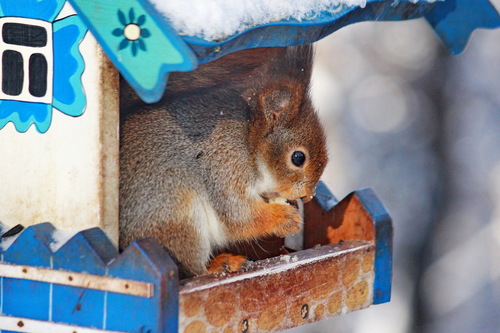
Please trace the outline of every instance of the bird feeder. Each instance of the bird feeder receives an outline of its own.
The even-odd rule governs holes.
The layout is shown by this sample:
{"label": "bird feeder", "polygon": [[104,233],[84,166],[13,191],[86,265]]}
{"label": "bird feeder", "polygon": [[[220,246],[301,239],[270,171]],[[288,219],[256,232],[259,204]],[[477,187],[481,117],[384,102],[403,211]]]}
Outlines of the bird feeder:
{"label": "bird feeder", "polygon": [[285,239],[269,239],[259,245],[267,251],[246,254],[257,259],[246,271],[202,276],[179,280],[177,267],[165,251],[152,239],[137,240],[120,254],[115,245],[118,240],[119,115],[119,72],[144,102],[157,102],[168,87],[168,73],[189,70],[238,50],[260,47],[302,45],[312,43],[350,24],[365,21],[402,20],[425,18],[453,55],[462,52],[473,29],[500,27],[500,17],[488,0],[334,0],[320,8],[302,13],[293,12],[284,17],[267,17],[267,21],[242,20],[232,32],[217,33],[197,32],[169,14],[168,1],[150,0],[18,0],[0,2],[0,81],[0,153],[3,161],[0,165],[0,216],[2,237],[0,244],[0,330],[18,332],[260,332],[278,331],[348,313],[390,300],[392,263],[392,223],[387,212],[371,188],[355,191],[339,202],[320,182],[315,198],[304,206],[304,233]]}

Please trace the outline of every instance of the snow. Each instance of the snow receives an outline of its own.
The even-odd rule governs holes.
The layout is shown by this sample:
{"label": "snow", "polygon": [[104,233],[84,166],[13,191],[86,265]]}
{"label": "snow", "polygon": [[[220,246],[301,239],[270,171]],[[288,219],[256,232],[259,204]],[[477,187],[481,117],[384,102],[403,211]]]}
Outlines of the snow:
{"label": "snow", "polygon": [[[55,230],[52,235],[52,241],[49,245],[52,252],[55,252],[61,247],[77,233],[76,231],[59,230]],[[9,237],[1,238],[0,241],[0,250],[5,251],[10,247],[15,240],[19,237],[22,232],[20,232],[15,235]],[[10,227],[0,222],[0,235],[10,230]]]}
{"label": "snow", "polygon": [[280,255],[280,260],[285,262],[288,263],[290,262],[291,257],[288,255],[282,255],[281,257]]}
{"label": "snow", "polygon": [[[162,15],[167,18],[174,29],[180,34],[200,37],[208,41],[222,40],[251,27],[285,19],[292,18],[299,21],[313,17],[319,12],[326,11],[338,12],[344,6],[350,7],[355,6],[365,7],[367,0],[244,0],[151,0],[151,2]],[[419,1],[433,2],[441,0],[421,0]],[[409,0],[414,3],[420,0]]]}
{"label": "snow", "polygon": [[60,230],[55,230],[53,233],[52,237],[52,241],[49,246],[52,252],[56,252],[58,250],[68,241],[78,232],[74,231]]}
{"label": "snow", "polygon": [[2,239],[0,244],[0,248],[2,251],[6,251],[18,237],[19,237],[20,233],[13,236],[9,237],[7,237]]}
{"label": "snow", "polygon": [[286,262],[286,263],[290,263],[290,262],[294,263],[298,261],[298,256],[296,255],[290,256],[292,255],[281,255],[280,258],[280,260]]}
{"label": "snow", "polygon": [[[2,251],[6,251],[18,237],[19,237],[22,232],[20,232],[15,235],[8,237],[2,237],[0,240],[0,250]],[[0,234],[4,234],[5,232],[9,231],[11,227],[0,222]]]}

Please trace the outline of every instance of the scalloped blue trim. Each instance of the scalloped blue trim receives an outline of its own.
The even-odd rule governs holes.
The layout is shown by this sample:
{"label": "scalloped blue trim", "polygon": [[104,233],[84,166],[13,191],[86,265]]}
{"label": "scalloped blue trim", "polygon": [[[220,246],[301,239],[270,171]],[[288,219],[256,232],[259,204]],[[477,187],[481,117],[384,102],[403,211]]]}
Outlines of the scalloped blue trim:
{"label": "scalloped blue trim", "polygon": [[64,5],[65,0],[46,0],[42,1],[38,0],[2,0],[0,3],[0,16],[13,16],[37,19],[39,19],[51,22],[56,18]]}
{"label": "scalloped blue trim", "polygon": [[7,100],[0,100],[0,130],[4,128],[7,123],[12,122],[18,132],[22,133],[26,132],[33,123],[39,133],[44,133],[49,129],[52,118],[52,104],[35,103]]}
{"label": "scalloped blue trim", "polygon": [[[81,78],[85,65],[78,48],[87,30],[80,19],[75,14],[52,23],[53,27],[53,35],[49,38],[53,38],[53,78],[51,83],[53,87],[52,104],[10,100],[0,100],[0,130],[9,122],[12,122],[18,132],[25,133],[33,123],[39,133],[45,133],[51,125],[53,107],[65,114],[72,116],[78,116],[82,114],[85,108],[86,100],[82,85]],[[64,0],[18,0],[0,3],[0,17],[11,16],[40,19],[51,22],[56,18],[66,1]]]}
{"label": "scalloped blue trim", "polygon": [[500,16],[493,5],[487,0],[447,0],[443,2],[437,3],[434,9],[425,16],[427,20],[431,25],[445,46],[452,54],[457,55],[464,51],[473,31],[479,28],[484,28],[491,29],[500,27]]}
{"label": "scalloped blue trim", "polygon": [[54,33],[54,77],[53,106],[61,112],[74,117],[82,115],[86,105],[86,98],[81,79],[85,66],[84,60],[79,50],[79,46],[87,31],[87,28],[79,17],[75,15],[57,21],[53,23]]}

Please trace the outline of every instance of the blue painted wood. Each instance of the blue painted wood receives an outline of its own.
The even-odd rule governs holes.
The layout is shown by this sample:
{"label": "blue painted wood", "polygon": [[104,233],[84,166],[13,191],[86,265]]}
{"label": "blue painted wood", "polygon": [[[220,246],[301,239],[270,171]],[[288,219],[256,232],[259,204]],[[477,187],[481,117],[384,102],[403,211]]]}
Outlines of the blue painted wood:
{"label": "blue painted wood", "polygon": [[[62,269],[74,271],[83,271],[92,274],[105,275],[108,263],[118,256],[118,251],[111,243],[106,236],[103,231],[97,228],[93,228],[78,233],[66,243],[54,254],[53,267],[56,269]],[[104,320],[105,292],[96,290],[57,285],[53,285],[53,321],[89,327],[103,328]]]}
{"label": "blue painted wood", "polygon": [[[77,117],[82,115],[86,106],[86,99],[82,84],[81,77],[85,67],[84,60],[78,48],[87,31],[77,15],[73,15],[54,21],[64,6],[67,0],[17,0],[15,1],[0,1],[0,17],[4,23],[13,21],[24,24],[38,26],[45,31],[45,27],[51,27],[46,31],[48,39],[52,41],[52,48],[40,45],[39,53],[29,45],[12,45],[2,42],[2,50],[22,51],[25,65],[31,54],[39,54],[39,59],[52,65],[45,69],[50,71],[42,75],[43,71],[39,70],[41,82],[48,78],[52,80],[48,84],[52,89],[44,89],[45,84],[40,85],[40,94],[33,95],[26,84],[20,93],[9,97],[5,95],[0,100],[0,130],[11,121],[18,132],[25,133],[33,124],[38,132],[45,133],[50,127],[55,109],[69,116]],[[31,73],[26,66],[26,72],[17,71],[18,79],[28,81]],[[52,92],[51,97],[45,94]],[[2,34],[6,33],[5,29]]]}
{"label": "blue painted wood", "polygon": [[322,12],[310,20],[299,21],[292,19],[278,21],[254,27],[220,42],[208,42],[200,38],[191,36],[184,36],[183,39],[189,44],[196,54],[200,63],[205,63],[216,59],[233,52],[245,49],[260,47],[285,46],[293,46],[309,44],[321,39],[348,25],[365,21],[392,21],[413,19],[421,17],[433,8],[434,3],[425,2],[413,3],[408,0],[395,1],[391,0],[368,0],[364,8],[356,6],[344,8],[337,12]]}
{"label": "blue painted wood", "polygon": [[[475,29],[481,27],[498,27],[498,14],[488,0],[447,0],[443,2],[432,3],[425,1],[415,3],[411,0],[368,0],[365,7],[343,7],[339,10],[324,11],[312,18],[299,21],[292,19],[283,20],[253,27],[222,41],[212,42],[193,36],[178,36],[166,20],[148,0],[125,0],[104,2],[97,0],[69,0],[97,39],[111,60],[143,100],[150,103],[158,101],[163,94],[169,72],[192,70],[199,64],[211,61],[233,52],[245,49],[260,47],[302,45],[312,43],[350,24],[366,21],[389,21],[413,19],[425,16],[452,53],[459,53],[464,48],[470,34]],[[124,29],[120,30],[119,23],[124,27],[140,15],[144,15],[150,25],[146,28],[151,30],[135,47],[136,52],[132,52],[135,41],[128,42],[124,36]],[[139,14],[131,16],[129,9],[135,9]]]}
{"label": "blue painted wood", "polygon": [[140,297],[119,294],[107,293],[107,316],[106,329],[122,331],[132,331],[145,333],[166,332],[178,332],[178,271],[176,265],[163,249],[151,237],[134,242],[115,260],[108,266],[108,275],[122,278],[131,279],[154,283],[154,295],[152,299],[147,299]]}
{"label": "blue painted wood", "polygon": [[[124,0],[114,1],[82,0],[69,0],[113,63],[127,81],[144,101],[150,103],[158,101],[164,93],[169,72],[176,71],[187,71],[196,68],[197,60],[192,51],[170,26],[164,18],[151,3],[145,0]],[[136,40],[128,38],[125,33],[125,27],[134,23],[140,30],[140,37]]]}
{"label": "blue painted wood", "polygon": [[[373,298],[372,303],[377,304],[389,302],[391,298],[392,260],[393,229],[391,217],[374,191],[370,187],[352,192],[338,203],[326,186],[321,181],[317,187],[315,200],[321,207],[327,217],[319,217],[315,224],[311,228],[311,224],[306,223],[304,237],[305,243],[305,247],[311,247],[317,244],[328,244],[332,241],[326,235],[328,227],[338,228],[342,225],[345,215],[353,215],[347,211],[349,205],[355,197],[368,215],[375,230],[375,253],[374,270],[375,276],[373,288]],[[367,234],[359,237],[367,237],[362,239],[371,241],[371,235]],[[367,229],[370,226],[363,226],[359,225],[360,230]],[[362,214],[359,210],[355,214]]]}
{"label": "blue painted wood", "polygon": [[[17,279],[3,278],[3,305],[2,310],[3,314],[41,320],[50,320],[50,300],[51,286],[47,283]],[[51,267],[51,262],[52,252],[49,247],[54,229],[50,222],[27,227],[19,236],[15,242],[3,253],[3,258],[4,262],[41,267]]]}
{"label": "blue painted wood", "polygon": [[101,230],[96,228],[79,232],[53,253],[50,247],[53,239],[55,229],[49,222],[27,228],[5,251],[0,254],[4,262],[13,264],[35,266],[130,279],[152,283],[154,287],[154,297],[131,296],[122,294],[20,279],[1,278],[2,314],[85,327],[132,332],[156,333],[177,332],[178,326],[178,276],[177,267],[167,253],[153,239],[145,239],[137,241],[120,254]]}
{"label": "blue painted wood", "polygon": [[373,298],[373,304],[377,304],[389,302],[391,297],[392,271],[392,254],[393,234],[392,221],[385,207],[372,189],[368,188],[353,192],[355,194],[374,222],[375,228],[375,236],[376,248],[374,269],[375,271],[375,276]]}
{"label": "blue painted wood", "polygon": [[425,15],[426,18],[449,51],[455,55],[459,54],[464,50],[471,35],[474,30],[480,28],[496,28],[500,27],[500,16],[491,3],[487,0],[445,0],[447,1],[437,3],[434,9]]}
{"label": "blue painted wood", "polygon": [[320,181],[317,186],[316,189],[315,198],[324,211],[329,211],[339,202],[336,198],[330,191],[323,181]]}

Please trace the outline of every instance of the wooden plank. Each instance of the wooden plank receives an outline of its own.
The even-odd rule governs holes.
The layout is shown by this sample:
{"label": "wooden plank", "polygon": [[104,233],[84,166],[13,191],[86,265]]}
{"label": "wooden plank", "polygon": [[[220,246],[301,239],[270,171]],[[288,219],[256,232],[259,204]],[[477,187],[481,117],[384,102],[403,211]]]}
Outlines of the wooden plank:
{"label": "wooden plank", "polygon": [[169,332],[175,333],[178,329],[178,286],[179,282],[177,266],[162,247],[150,237],[132,243],[123,253],[109,264],[107,273],[112,276],[129,279],[138,279],[153,283],[157,291],[152,298],[148,299],[113,293],[107,294],[107,305],[106,328],[119,331],[136,332],[164,333]]}
{"label": "wooden plank", "polygon": [[[100,228],[93,228],[78,233],[61,246],[54,254],[53,259],[53,268],[99,275],[106,275],[107,264],[118,256],[118,251],[110,242]],[[105,304],[106,292],[101,290],[89,289],[85,287],[78,288],[73,286],[61,285],[53,285],[53,298],[52,302],[53,314],[52,318],[54,322],[70,323],[74,325],[100,328],[104,327],[105,311]],[[78,255],[79,260],[75,260],[75,255]]]}
{"label": "wooden plank", "polygon": [[[71,324],[75,327],[96,328],[104,330],[126,332],[147,332],[152,333],[177,332],[178,324],[178,276],[177,267],[164,249],[152,239],[144,239],[134,242],[120,254],[101,230],[97,228],[79,232],[55,250],[54,242],[54,228],[49,222],[28,227],[6,248],[0,244],[0,288],[0,313],[9,316],[55,323]],[[52,331],[40,329],[35,331]]]}
{"label": "wooden plank", "polygon": [[[376,243],[376,254],[373,268],[375,273],[373,303],[378,304],[388,302],[391,296],[392,264],[392,221],[387,211],[372,189],[366,188],[352,193],[334,206],[325,205],[324,198],[317,198],[305,205],[306,222],[304,228],[304,244],[306,248],[320,245],[336,243],[354,239],[370,241]],[[326,186],[322,191],[327,191]]]}
{"label": "wooden plank", "polygon": [[180,317],[179,332],[188,333],[205,331],[230,332],[254,332],[270,330],[278,331],[332,317],[369,306],[372,302],[374,243],[363,241],[346,241],[342,245],[336,244],[302,251],[257,262],[246,272],[228,273],[220,275],[207,275],[183,281],[179,295]]}
{"label": "wooden plank", "polygon": [[[364,189],[351,193],[339,203],[321,182],[314,200],[305,205],[304,246],[312,250],[295,252],[288,255],[256,262],[257,267],[264,265],[265,269],[253,269],[245,274],[228,274],[219,278],[201,277],[190,281],[182,286],[180,299],[181,317],[180,332],[196,332],[206,330],[231,332],[278,331],[314,321],[324,319],[370,305],[389,301],[390,297],[392,261],[392,225],[390,217],[378,198],[371,189]],[[318,250],[317,245],[334,244],[339,250],[346,246],[351,249],[350,255],[334,257],[323,266],[318,264],[291,265],[291,258],[297,261],[310,251]],[[314,299],[308,296],[316,291],[329,289],[322,279],[326,281],[325,272],[337,271],[328,277],[341,282],[335,297],[327,292],[321,292],[328,301]],[[261,252],[262,257],[281,254],[286,250],[282,239],[275,238],[264,241],[272,247]],[[229,299],[229,303],[236,304],[236,311],[218,304],[216,299]],[[277,259],[288,261],[289,267],[274,268]],[[247,255],[260,247],[258,243],[244,249],[243,253]],[[250,314],[244,305],[252,302],[265,305],[255,305]],[[296,292],[297,286],[286,287],[294,283],[306,286],[300,294]],[[370,246],[370,250],[365,253],[354,245]],[[309,318],[305,312],[313,311],[314,316]],[[314,253],[321,262],[322,253]],[[300,320],[299,311],[307,317]],[[364,280],[359,277],[363,275],[371,277]],[[362,299],[364,303],[362,307],[358,307]],[[340,306],[342,310],[332,311]],[[278,295],[267,300],[271,295]],[[309,267],[304,270],[301,265]]]}
{"label": "wooden plank", "polygon": [[118,331],[102,330],[65,324],[36,320],[20,317],[15,317],[0,315],[0,330],[7,330],[15,332],[34,333],[44,332],[59,333],[121,333]]}
{"label": "wooden plank", "polygon": [[306,223],[304,227],[304,247],[342,242],[351,239],[357,239],[371,241],[376,244],[376,253],[374,265],[375,277],[373,298],[373,304],[389,302],[391,298],[392,260],[392,219],[380,200],[372,189],[366,188],[352,193],[327,211],[321,200],[316,199],[305,205]]}
{"label": "wooden plank", "polygon": [[373,220],[373,224],[375,228],[375,236],[376,252],[374,266],[375,277],[374,286],[373,304],[379,304],[389,302],[391,298],[392,278],[392,263],[393,241],[393,233],[392,220],[387,211],[373,190],[368,188],[363,190],[356,191],[355,194],[360,204]]}
{"label": "wooden plank", "polygon": [[[50,320],[51,285],[45,282],[4,277],[0,280],[2,292],[2,313],[13,316],[26,317],[39,320]],[[51,267],[51,258],[52,252],[49,248],[48,244],[50,243],[54,227],[48,223],[44,223],[28,228],[22,232],[14,243],[2,254],[1,259],[4,263],[13,263],[45,269]],[[3,266],[0,270],[3,276],[4,269]]]}
{"label": "wooden plank", "polygon": [[317,200],[313,200],[305,205],[305,214],[307,218],[307,222],[304,227],[304,247],[309,248],[318,245],[330,244],[348,240],[358,240],[375,241],[375,232],[373,220],[363,207],[354,193],[352,193],[327,212],[325,211]]}
{"label": "wooden plank", "polygon": [[70,271],[57,270],[24,265],[0,264],[0,275],[6,278],[19,279],[63,285],[111,292],[135,296],[150,298],[154,296],[153,284],[127,279],[116,278],[92,274],[74,272]]}

